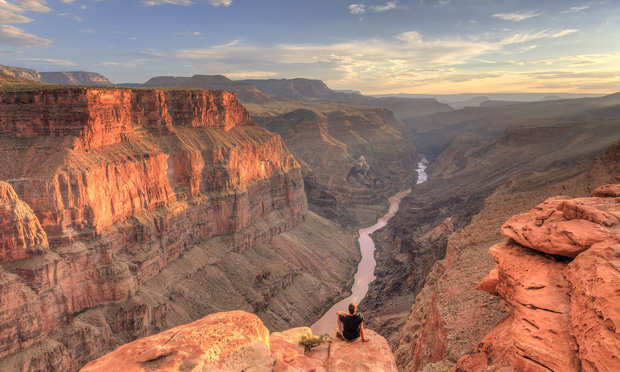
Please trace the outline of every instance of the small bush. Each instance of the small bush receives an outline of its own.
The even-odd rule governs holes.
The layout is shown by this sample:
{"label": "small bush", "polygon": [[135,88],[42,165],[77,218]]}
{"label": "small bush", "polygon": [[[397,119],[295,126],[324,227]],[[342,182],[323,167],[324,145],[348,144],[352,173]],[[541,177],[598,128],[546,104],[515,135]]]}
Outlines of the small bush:
{"label": "small bush", "polygon": [[304,346],[305,350],[305,351],[309,351],[313,348],[318,346],[324,343],[330,337],[326,334],[318,336],[313,336],[310,332],[306,335],[302,336],[299,342],[300,345]]}

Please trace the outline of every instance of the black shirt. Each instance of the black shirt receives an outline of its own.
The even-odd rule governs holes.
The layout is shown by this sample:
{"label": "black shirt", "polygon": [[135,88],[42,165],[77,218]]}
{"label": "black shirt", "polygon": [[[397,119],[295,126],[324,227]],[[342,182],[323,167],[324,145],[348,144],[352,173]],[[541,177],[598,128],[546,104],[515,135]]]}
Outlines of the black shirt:
{"label": "black shirt", "polygon": [[343,337],[348,340],[352,340],[356,339],[360,337],[360,328],[364,319],[362,314],[359,312],[353,315],[345,314],[339,314],[339,319],[343,326]]}

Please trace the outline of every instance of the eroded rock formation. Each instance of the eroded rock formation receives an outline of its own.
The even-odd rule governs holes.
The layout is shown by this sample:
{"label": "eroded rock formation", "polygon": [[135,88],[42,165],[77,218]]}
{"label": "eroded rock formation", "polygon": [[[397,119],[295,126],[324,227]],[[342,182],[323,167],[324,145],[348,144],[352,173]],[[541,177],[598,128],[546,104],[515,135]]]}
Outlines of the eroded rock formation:
{"label": "eroded rock formation", "polygon": [[[592,197],[575,199],[564,197],[551,198],[529,212],[509,219],[502,228],[502,234],[510,238],[507,242],[494,245],[489,251],[496,261],[496,272],[492,272],[482,283],[481,288],[501,298],[510,317],[481,342],[472,353],[463,357],[455,367],[457,371],[492,369],[500,365],[512,365],[516,370],[539,371],[612,371],[620,364],[620,339],[617,330],[620,325],[620,273],[618,269],[620,262],[620,185],[609,185],[595,190]],[[495,350],[493,356],[488,350]]]}
{"label": "eroded rock formation", "polygon": [[[219,91],[141,90],[93,88],[71,88],[8,92],[0,94],[0,178],[9,184],[2,184],[0,225],[12,234],[2,238],[3,251],[0,326],[8,331],[0,334],[0,365],[3,369],[74,370],[120,344],[226,309],[245,309],[257,313],[271,326],[281,329],[307,322],[340,293],[357,261],[354,239],[334,224],[308,212],[300,167],[279,136],[256,125],[232,93]],[[303,309],[292,315],[286,310],[292,306]]]}
{"label": "eroded rock formation", "polygon": [[384,338],[369,330],[366,331],[369,341],[364,343],[360,341],[352,343],[334,339],[308,352],[299,344],[301,337],[311,333],[310,328],[304,327],[291,329],[283,332],[271,334],[256,315],[240,311],[213,314],[190,324],[180,326],[159,334],[141,339],[125,345],[99,359],[88,363],[81,371],[85,372],[140,371],[155,370],[162,371],[197,370],[204,371],[259,371],[354,372],[397,371],[394,359]]}
{"label": "eroded rock formation", "polygon": [[302,163],[309,201],[319,206],[341,204],[348,205],[373,204],[411,186],[413,182],[413,165],[412,158],[414,150],[398,128],[403,125],[394,118],[391,112],[381,108],[372,108],[366,109],[356,108],[348,110],[328,112],[323,113],[305,109],[300,109],[272,118],[264,118],[261,122],[262,126],[281,135],[288,147]]}

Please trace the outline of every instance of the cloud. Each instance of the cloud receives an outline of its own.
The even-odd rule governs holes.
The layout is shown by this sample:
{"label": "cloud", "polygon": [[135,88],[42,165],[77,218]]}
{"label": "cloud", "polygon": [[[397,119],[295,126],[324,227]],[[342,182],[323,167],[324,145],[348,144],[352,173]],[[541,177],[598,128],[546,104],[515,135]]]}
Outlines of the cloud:
{"label": "cloud", "polygon": [[32,19],[21,14],[22,13],[30,11],[37,12],[46,13],[52,10],[44,4],[47,2],[43,0],[15,0],[10,3],[5,0],[0,0],[0,23],[27,23],[32,21]]}
{"label": "cloud", "polygon": [[374,12],[380,12],[396,9],[397,5],[396,6],[397,1],[393,1],[389,2],[385,3],[387,4],[374,6],[369,6],[368,8]]}
{"label": "cloud", "polygon": [[367,6],[364,4],[349,4],[348,8],[351,14],[360,15],[366,13],[366,9],[367,9],[373,12],[382,12],[399,8],[406,9],[408,8],[404,6],[397,6],[398,0],[388,1],[383,5],[379,5]]}
{"label": "cloud", "polygon": [[44,4],[48,3],[44,0],[13,0],[13,2],[17,4],[19,8],[23,11],[32,11],[36,12],[47,13],[52,10]]}
{"label": "cloud", "polygon": [[178,35],[195,36],[199,36],[200,34],[200,32],[195,32],[187,31],[185,32],[176,32],[173,34]]}
{"label": "cloud", "polygon": [[567,10],[560,12],[563,14],[572,13],[576,13],[589,8],[591,6],[587,5],[582,5],[584,6],[578,6],[572,7]]}
{"label": "cloud", "polygon": [[557,38],[568,35],[575,32],[580,31],[576,29],[567,29],[565,30],[549,30],[521,32],[521,31],[516,32],[509,36],[502,39],[501,44],[506,45],[521,43],[527,42],[533,40],[547,38]]}
{"label": "cloud", "polygon": [[20,58],[20,60],[31,62],[59,65],[66,66],[74,66],[77,64],[71,61],[55,59],[39,58]]}
{"label": "cloud", "polygon": [[77,31],[80,33],[91,34],[97,33],[97,31],[96,30],[88,29],[85,29]]}
{"label": "cloud", "polygon": [[494,14],[493,17],[508,21],[515,22],[520,22],[525,20],[531,18],[541,15],[543,13],[537,13],[534,11],[529,11],[531,12],[521,13],[502,13]]}
{"label": "cloud", "polygon": [[233,79],[248,79],[252,78],[257,79],[272,77],[277,75],[277,72],[261,71],[237,71],[235,72],[227,72],[226,77]]}
{"label": "cloud", "polygon": [[65,17],[67,17],[75,20],[76,21],[81,22],[82,20],[82,18],[78,16],[74,15],[70,13],[59,13],[58,16]]}
{"label": "cloud", "polygon": [[[195,4],[192,0],[143,0],[142,3],[147,6],[153,6],[166,4],[187,6]],[[233,1],[231,0],[201,0],[199,1],[204,2],[216,7],[221,6],[227,7],[231,5]]]}
{"label": "cloud", "polygon": [[366,12],[364,4],[350,4],[348,7],[352,15],[353,14],[358,15],[363,14]]}
{"label": "cloud", "polygon": [[0,23],[27,23],[32,21],[32,19],[9,11],[4,10],[0,7]]}
{"label": "cloud", "polygon": [[6,25],[0,25],[0,44],[9,45],[28,48],[32,47],[43,46],[50,46],[53,42],[52,40],[41,38],[37,36],[27,33],[24,30],[14,26]]}
{"label": "cloud", "polygon": [[76,0],[62,0],[63,3],[72,3]]}

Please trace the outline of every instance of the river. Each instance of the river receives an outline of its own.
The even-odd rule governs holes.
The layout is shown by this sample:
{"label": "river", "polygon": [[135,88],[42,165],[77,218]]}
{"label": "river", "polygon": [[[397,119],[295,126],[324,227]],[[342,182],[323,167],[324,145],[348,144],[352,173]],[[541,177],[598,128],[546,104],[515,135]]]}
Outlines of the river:
{"label": "river", "polygon": [[[352,294],[334,305],[316,322],[311,327],[313,334],[318,335],[326,333],[330,335],[336,327],[336,313],[339,311],[347,311],[348,305],[352,302],[359,304],[366,295],[368,291],[369,285],[375,278],[374,272],[376,266],[376,262],[374,257],[375,245],[370,235],[385,226],[390,218],[397,212],[401,201],[412,189],[404,190],[389,198],[390,206],[388,212],[377,221],[374,225],[359,230],[359,242],[362,258],[358,266],[358,269],[354,277],[354,282],[351,290]],[[418,184],[427,180],[427,175],[425,171],[428,163],[425,157],[419,163],[416,171],[418,174]]]}

